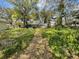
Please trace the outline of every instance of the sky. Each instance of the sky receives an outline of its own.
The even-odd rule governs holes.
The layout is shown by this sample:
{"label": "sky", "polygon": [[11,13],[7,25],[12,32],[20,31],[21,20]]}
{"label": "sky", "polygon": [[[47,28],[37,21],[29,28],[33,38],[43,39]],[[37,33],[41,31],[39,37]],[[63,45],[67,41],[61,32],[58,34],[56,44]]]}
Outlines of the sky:
{"label": "sky", "polygon": [[[12,8],[13,6],[13,5],[5,0],[0,0],[0,7],[8,8]],[[76,1],[79,2],[79,0]]]}
{"label": "sky", "polygon": [[7,8],[12,8],[13,6],[13,5],[5,0],[0,0],[0,7]]}

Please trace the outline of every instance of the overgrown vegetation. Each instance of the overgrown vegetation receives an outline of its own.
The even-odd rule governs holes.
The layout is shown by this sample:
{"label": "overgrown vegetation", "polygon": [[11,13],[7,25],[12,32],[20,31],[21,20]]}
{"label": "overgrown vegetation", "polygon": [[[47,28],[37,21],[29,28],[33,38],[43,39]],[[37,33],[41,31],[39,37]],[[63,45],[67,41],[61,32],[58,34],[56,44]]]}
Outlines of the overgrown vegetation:
{"label": "overgrown vegetation", "polygon": [[52,49],[53,58],[56,59],[68,59],[69,57],[69,59],[73,58],[74,54],[75,56],[79,56],[79,41],[78,43],[79,39],[79,30],[72,29],[68,28],[64,28],[62,29],[46,29],[44,33],[43,32],[43,37],[48,38],[50,48]]}
{"label": "overgrown vegetation", "polygon": [[[64,28],[49,28],[45,29],[42,29],[42,34],[43,38],[47,38],[48,39],[49,47],[53,50],[51,51],[54,59],[64,59],[73,58],[75,56],[79,56],[79,41],[78,43],[79,39],[79,29]],[[3,48],[1,50],[3,54],[3,58],[7,58],[16,53],[17,52],[18,53],[24,49],[29,45],[31,41],[34,36],[35,30],[34,32],[35,29],[30,28],[26,29],[22,28],[16,28],[14,29],[6,30],[6,31],[1,33],[0,36],[0,41],[4,40],[3,42],[6,42],[5,39],[6,41],[7,39],[7,44],[11,44],[12,45],[4,45],[6,44],[0,46]],[[11,43],[8,42],[9,40]]]}
{"label": "overgrown vegetation", "polygon": [[[78,6],[79,8],[79,4],[78,0],[6,0],[7,2],[12,4],[13,8],[9,7],[11,8],[5,8],[0,6],[0,59],[9,59],[7,58],[17,53],[18,55],[19,53],[19,52],[23,50],[28,47],[30,43],[33,38],[38,39],[40,35],[42,40],[44,38],[48,39],[48,41],[49,47],[53,50],[51,51],[53,56],[53,58],[51,59],[71,59],[75,56],[78,56],[79,58],[79,28],[78,30],[79,26],[79,11]],[[33,35],[36,33],[35,31],[37,27],[39,29],[36,34],[37,38]],[[42,35],[41,34],[37,33],[40,32],[42,32]],[[43,38],[42,38],[42,37],[43,35]],[[43,29],[40,29],[41,28]]]}
{"label": "overgrown vegetation", "polygon": [[[3,57],[2,58],[10,57],[12,55],[17,52],[17,53],[21,51],[28,46],[32,39],[34,35],[34,29],[31,28],[29,29],[18,28],[14,29],[6,30],[6,31],[1,33],[0,36],[0,41],[1,47],[0,45],[1,49],[2,53],[3,53]],[[2,43],[1,44],[1,42],[2,42]]]}

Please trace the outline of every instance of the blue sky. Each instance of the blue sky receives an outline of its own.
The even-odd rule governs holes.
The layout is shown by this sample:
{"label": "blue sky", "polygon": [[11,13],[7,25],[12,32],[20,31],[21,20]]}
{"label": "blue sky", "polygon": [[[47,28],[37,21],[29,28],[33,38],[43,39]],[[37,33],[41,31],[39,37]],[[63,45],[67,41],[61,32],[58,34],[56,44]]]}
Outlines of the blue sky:
{"label": "blue sky", "polygon": [[0,7],[8,8],[12,8],[13,6],[13,5],[5,0],[0,0]]}

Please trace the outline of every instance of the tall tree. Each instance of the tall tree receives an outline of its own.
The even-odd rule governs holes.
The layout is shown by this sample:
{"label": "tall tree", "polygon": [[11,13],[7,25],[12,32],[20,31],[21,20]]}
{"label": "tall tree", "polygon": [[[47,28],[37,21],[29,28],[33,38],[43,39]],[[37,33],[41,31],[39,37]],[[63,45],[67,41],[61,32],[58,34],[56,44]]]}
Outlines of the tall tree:
{"label": "tall tree", "polygon": [[59,15],[57,22],[58,27],[59,25],[62,26],[62,18],[64,14],[64,8],[65,10],[64,4],[64,0],[61,0],[58,7]]}

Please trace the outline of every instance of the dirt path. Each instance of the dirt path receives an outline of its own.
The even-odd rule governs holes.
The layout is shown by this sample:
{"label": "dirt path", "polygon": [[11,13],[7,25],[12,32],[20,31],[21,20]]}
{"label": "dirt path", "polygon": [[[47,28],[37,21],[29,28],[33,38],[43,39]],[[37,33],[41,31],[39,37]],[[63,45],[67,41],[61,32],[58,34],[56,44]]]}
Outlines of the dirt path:
{"label": "dirt path", "polygon": [[47,39],[43,38],[42,39],[41,32],[39,29],[36,29],[36,31],[34,35],[34,37],[32,41],[28,47],[23,51],[25,52],[23,52],[17,56],[15,58],[14,56],[10,59],[52,59],[52,55],[50,51],[51,51],[48,45],[48,43]]}

